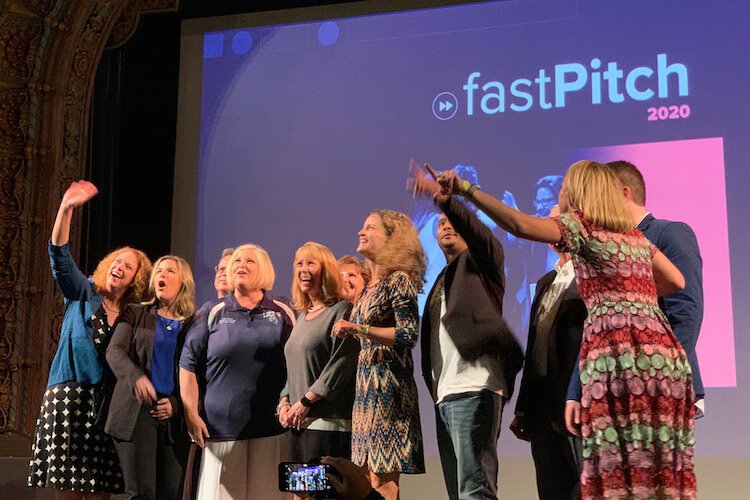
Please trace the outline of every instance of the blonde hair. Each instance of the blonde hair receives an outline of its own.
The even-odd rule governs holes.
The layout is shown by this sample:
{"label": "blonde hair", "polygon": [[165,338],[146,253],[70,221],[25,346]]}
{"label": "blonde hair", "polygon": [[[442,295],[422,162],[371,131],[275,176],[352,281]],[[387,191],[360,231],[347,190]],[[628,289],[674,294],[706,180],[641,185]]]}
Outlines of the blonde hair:
{"label": "blonde hair", "polygon": [[120,255],[125,252],[131,252],[135,255],[138,262],[138,268],[131,284],[123,295],[120,300],[120,305],[124,305],[130,303],[136,303],[148,298],[148,290],[149,278],[152,268],[151,262],[144,252],[131,247],[125,246],[116,249],[105,256],[98,264],[92,276],[95,291],[100,294],[106,289],[107,273],[113,261]]}
{"label": "blonde hair", "polygon": [[233,273],[235,262],[240,253],[249,250],[254,252],[256,257],[258,268],[258,278],[251,288],[258,289],[267,291],[272,290],[275,280],[275,271],[268,253],[260,246],[252,243],[248,243],[238,246],[233,252],[227,267],[227,282],[231,290],[235,288]]}
{"label": "blonde hair", "polygon": [[153,298],[149,301],[144,303],[149,305],[159,303],[158,299],[155,295],[154,284],[158,267],[164,260],[171,260],[176,261],[181,287],[174,301],[179,319],[183,319],[191,317],[196,312],[195,293],[195,284],[191,268],[188,262],[182,257],[175,255],[166,255],[161,257],[154,263],[149,282],[149,291]]}
{"label": "blonde hair", "polygon": [[[321,280],[320,284],[321,298],[324,304],[328,306],[332,305],[341,300],[341,287],[342,289],[341,276],[335,258],[329,249],[325,246],[316,242],[308,241],[297,249],[293,263],[294,268],[303,255],[308,255],[321,264]],[[293,273],[294,277],[291,289],[292,295],[292,306],[296,309],[305,311],[312,306],[312,301],[308,294],[303,292],[300,287],[296,268]]]}
{"label": "blonde hair", "polygon": [[391,210],[375,210],[370,213],[379,216],[384,226],[387,238],[386,243],[381,251],[374,258],[374,262],[381,268],[382,274],[379,278],[384,278],[397,271],[403,271],[414,281],[421,291],[427,264],[426,257],[420,242],[418,233],[410,218],[404,213]]}
{"label": "blonde hair", "polygon": [[612,231],[625,233],[636,227],[633,218],[625,203],[622,184],[610,168],[605,165],[589,160],[583,160],[572,164],[566,173],[563,190],[570,208],[577,210],[583,214],[594,223]]}
{"label": "blonde hair", "polygon": [[338,259],[337,264],[341,271],[345,265],[355,265],[359,269],[361,274],[364,281],[365,287],[371,280],[371,275],[369,267],[367,266],[365,262],[352,255],[345,255]]}

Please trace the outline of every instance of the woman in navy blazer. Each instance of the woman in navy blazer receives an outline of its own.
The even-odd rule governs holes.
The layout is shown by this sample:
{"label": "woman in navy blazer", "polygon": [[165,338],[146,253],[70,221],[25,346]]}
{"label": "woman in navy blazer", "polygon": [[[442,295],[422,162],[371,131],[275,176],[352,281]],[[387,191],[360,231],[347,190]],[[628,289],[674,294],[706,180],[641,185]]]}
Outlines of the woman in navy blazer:
{"label": "woman in navy blazer", "polygon": [[106,355],[107,359],[117,379],[105,429],[114,438],[123,473],[127,498],[152,499],[180,499],[189,441],[179,396],[178,362],[186,332],[195,312],[195,287],[190,265],[180,256],[168,255],[156,260],[149,286],[155,297],[150,303],[129,305],[118,322]]}

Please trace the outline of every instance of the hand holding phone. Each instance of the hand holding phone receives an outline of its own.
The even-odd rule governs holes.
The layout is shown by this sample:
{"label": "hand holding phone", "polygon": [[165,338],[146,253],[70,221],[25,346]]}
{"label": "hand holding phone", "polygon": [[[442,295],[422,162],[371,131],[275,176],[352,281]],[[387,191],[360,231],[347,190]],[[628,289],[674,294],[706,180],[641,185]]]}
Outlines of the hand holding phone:
{"label": "hand holding phone", "polygon": [[307,463],[281,462],[278,467],[278,472],[279,490],[285,492],[289,492],[298,494],[302,496],[308,495],[313,496],[323,495],[329,498],[335,494],[335,490],[326,475],[336,473],[334,468],[330,465],[318,463]]}

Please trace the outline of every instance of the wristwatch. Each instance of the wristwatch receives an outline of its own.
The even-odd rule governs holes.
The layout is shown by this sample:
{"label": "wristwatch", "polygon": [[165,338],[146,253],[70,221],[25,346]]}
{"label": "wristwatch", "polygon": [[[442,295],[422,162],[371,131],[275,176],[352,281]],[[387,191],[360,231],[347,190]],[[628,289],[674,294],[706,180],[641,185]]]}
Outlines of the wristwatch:
{"label": "wristwatch", "polygon": [[306,396],[302,396],[302,397],[300,400],[300,402],[303,406],[307,408],[311,408],[313,406],[313,402],[309,400]]}

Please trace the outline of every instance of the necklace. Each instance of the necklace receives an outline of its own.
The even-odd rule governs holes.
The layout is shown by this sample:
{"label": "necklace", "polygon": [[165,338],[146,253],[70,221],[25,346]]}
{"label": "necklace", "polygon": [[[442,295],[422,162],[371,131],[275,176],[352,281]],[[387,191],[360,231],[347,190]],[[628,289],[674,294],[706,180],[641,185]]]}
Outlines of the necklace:
{"label": "necklace", "polygon": [[325,304],[321,304],[321,305],[306,309],[308,313],[313,313],[321,310],[326,308],[327,307]]}
{"label": "necklace", "polygon": [[162,320],[166,323],[165,328],[168,332],[173,330],[173,325],[179,320],[175,318],[171,319],[161,316],[160,316]]}
{"label": "necklace", "polygon": [[102,301],[102,303],[106,311],[116,314],[118,314],[120,313],[120,309],[108,305],[106,299]]}

